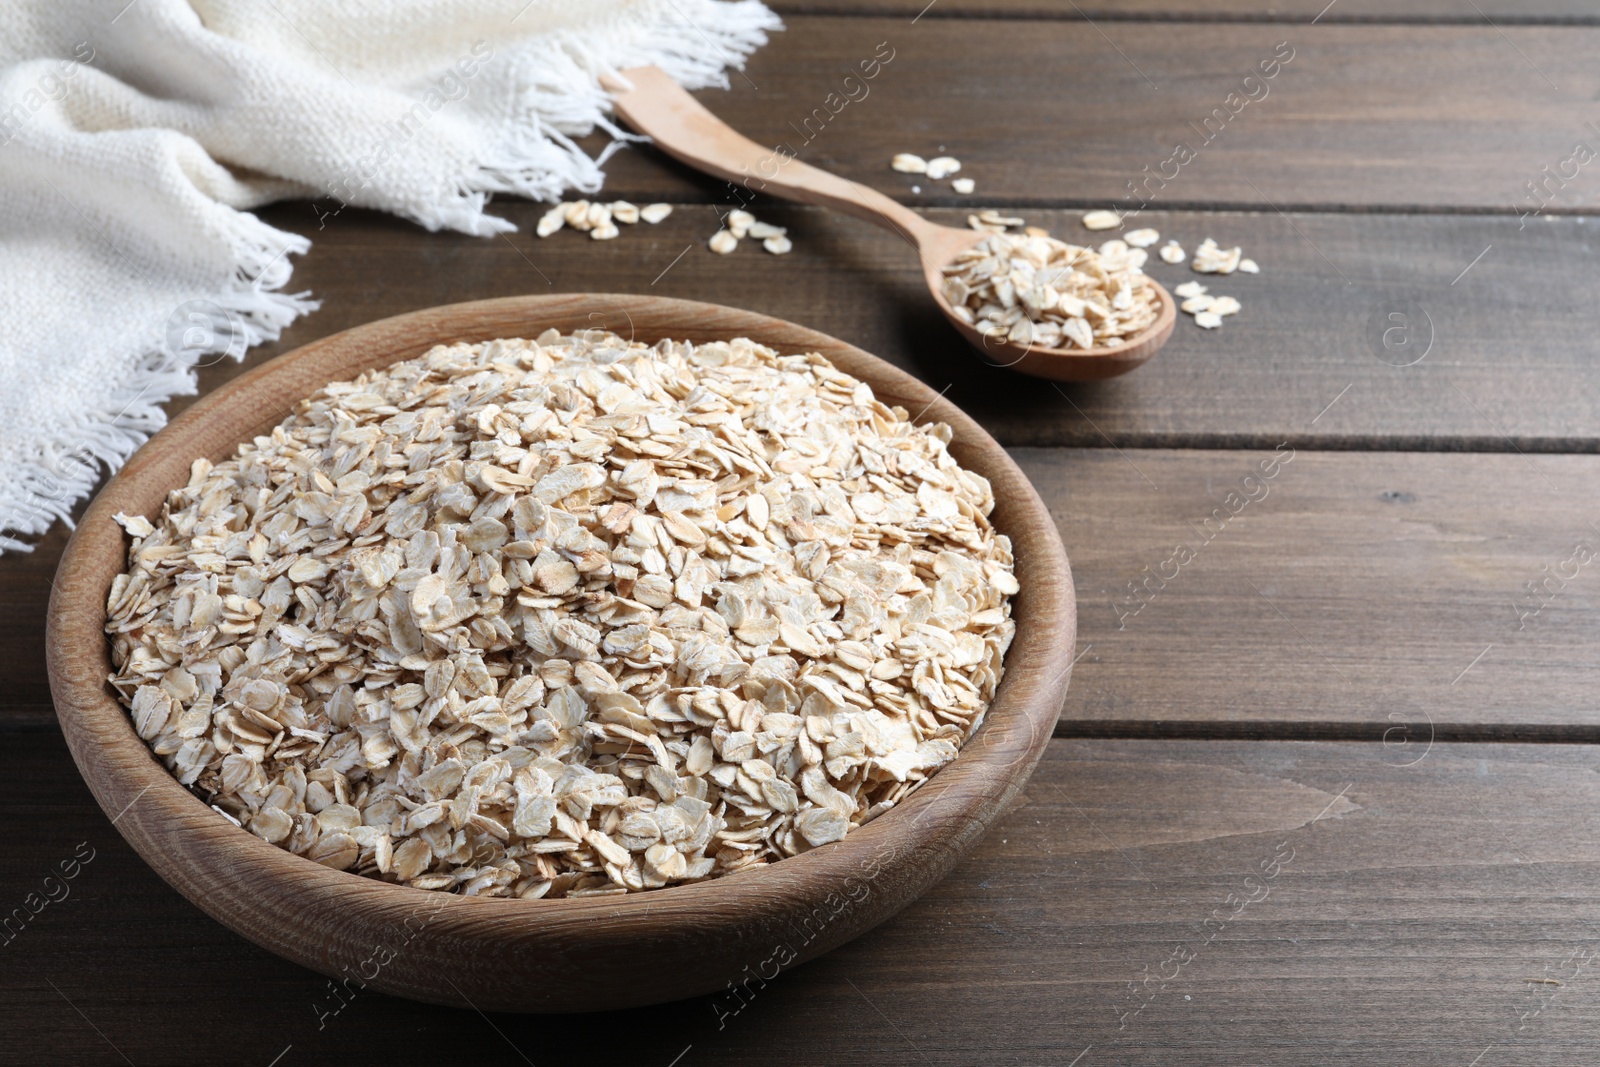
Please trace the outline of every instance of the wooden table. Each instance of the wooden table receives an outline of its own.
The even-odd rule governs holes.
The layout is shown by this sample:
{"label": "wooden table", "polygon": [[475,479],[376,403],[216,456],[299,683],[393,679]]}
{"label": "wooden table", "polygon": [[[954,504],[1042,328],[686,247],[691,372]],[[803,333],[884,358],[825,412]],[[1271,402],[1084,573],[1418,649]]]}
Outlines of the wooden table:
{"label": "wooden table", "polygon": [[[490,1017],[363,994],[342,1002],[324,980],[237,939],[168,889],[126,847],[78,778],[55,727],[42,662],[42,619],[64,532],[0,563],[0,801],[5,812],[0,910],[64,891],[0,946],[1,1060],[26,1064],[411,1062],[701,1064],[1569,1064],[1599,1059],[1600,779],[1588,744],[1600,737],[1600,378],[1599,242],[1600,168],[1575,163],[1574,144],[1600,149],[1600,11],[1582,0],[944,0],[785,3],[788,29],[707,103],[739,128],[947,220],[994,205],[1072,238],[1081,209],[1124,203],[1128,182],[1160,170],[1180,139],[1198,148],[1139,218],[1192,249],[1205,236],[1245,247],[1263,273],[1207,280],[1245,308],[1214,334],[1183,320],[1161,356],[1126,379],[1060,388],[982,365],[932,309],[903,244],[852,220],[762,203],[761,216],[791,227],[793,255],[709,255],[720,189],[643,147],[611,162],[609,196],[679,205],[669,221],[600,244],[568,231],[536,241],[537,204],[495,203],[522,231],[496,240],[437,234],[355,209],[321,220],[306,202],[274,206],[265,217],[314,241],[295,278],[325,303],[245,366],[331,332],[404,310],[486,296],[570,290],[634,292],[717,300],[793,319],[873,350],[944,390],[1012,449],[1054,510],[1078,580],[1081,656],[1055,740],[1018,806],[943,885],[878,930],[736,1002],[707,999],[606,1017]],[[976,195],[890,172],[892,153],[960,156]],[[851,66],[892,49],[867,98],[817,113]],[[1293,52],[1253,101],[1228,104],[1260,61]],[[203,390],[240,372],[229,363],[202,372]],[[73,857],[82,862],[65,886],[44,879]],[[1384,331],[1399,324],[1411,346],[1384,347]],[[1155,263],[1169,286],[1193,275]],[[1275,455],[1274,476],[1245,482]]]}

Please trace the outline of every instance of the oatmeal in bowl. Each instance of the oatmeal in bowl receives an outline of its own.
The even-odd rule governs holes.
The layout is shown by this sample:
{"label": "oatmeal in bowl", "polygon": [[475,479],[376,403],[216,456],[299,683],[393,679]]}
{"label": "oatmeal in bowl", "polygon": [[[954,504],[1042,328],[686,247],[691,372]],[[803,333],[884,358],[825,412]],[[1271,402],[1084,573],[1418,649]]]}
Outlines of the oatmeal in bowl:
{"label": "oatmeal in bowl", "polygon": [[118,516],[132,537],[128,570],[113,581],[107,609],[117,688],[139,734],[174,774],[223,816],[266,841],[325,865],[423,889],[527,898],[618,894],[707,879],[755,868],[834,842],[894,806],[949,761],[984,718],[1014,632],[1008,600],[1017,589],[1009,539],[991,527],[992,487],[950,456],[948,425],[915,424],[817,353],[785,355],[752,341],[631,343],[612,333],[550,331],[535,339],[453,345],[317,390],[277,427],[216,464],[201,460],[155,519]]}

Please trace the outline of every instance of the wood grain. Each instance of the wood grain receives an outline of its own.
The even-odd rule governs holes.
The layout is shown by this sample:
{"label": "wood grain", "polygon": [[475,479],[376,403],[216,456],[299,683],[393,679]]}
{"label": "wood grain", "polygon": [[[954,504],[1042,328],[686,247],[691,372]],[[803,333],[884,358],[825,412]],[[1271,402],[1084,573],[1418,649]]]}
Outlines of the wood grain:
{"label": "wood grain", "polygon": [[[805,161],[896,197],[913,183],[886,165],[897,150],[937,155],[941,145],[962,160],[985,202],[1005,204],[1102,207],[1121,202],[1146,167],[1171,179],[1157,199],[1165,208],[1459,210],[1510,212],[1547,165],[1557,171],[1580,139],[1597,148],[1591,104],[1600,87],[1598,27],[1447,25],[1425,27],[1333,24],[1089,22],[796,16],[730,85],[699,96],[717,116],[760,144],[788,143]],[[608,164],[608,190],[629,199],[703,200],[727,195],[682,169],[662,169],[653,150],[623,151]],[[1591,213],[1600,203],[1600,182],[1574,163],[1551,209]],[[1294,55],[1269,81],[1245,87],[1258,101],[1228,105],[1228,96],[1282,45]],[[843,81],[880,53],[894,56],[869,83]],[[1180,141],[1196,154],[1186,165],[1165,166]],[[1207,132],[1202,121],[1220,107],[1226,110]]]}
{"label": "wood grain", "polygon": [[[781,259],[704,252],[730,191],[644,147],[613,159],[606,196],[690,205],[613,243],[530,236],[538,205],[496,202],[524,231],[491,241],[437,233],[328,203],[275,205],[264,217],[315,241],[295,278],[326,301],[276,345],[201,372],[203,394],[278,353],[386,315],[462,300],[543,292],[619,291],[715,300],[804,323],[885,357],[951,398],[1008,446],[1020,462],[1041,489],[1073,554],[1084,614],[1076,676],[1060,732],[1372,738],[1372,743],[1054,740],[1016,805],[943,881],[886,924],[769,984],[753,975],[739,994],[594,1016],[535,1019],[418,1004],[323,978],[239,938],[175,892],[116,834],[57,735],[43,668],[45,602],[67,536],[57,528],[32,556],[0,556],[0,918],[3,1061],[31,1064],[249,1062],[743,1064],[1375,1064],[1439,1067],[1591,1063],[1600,1058],[1594,1032],[1599,790],[1588,745],[1446,744],[1446,738],[1506,735],[1596,741],[1596,579],[1587,567],[1520,630],[1511,598],[1569,557],[1594,513],[1597,459],[1537,454],[1600,451],[1600,333],[1592,167],[1554,191],[1549,218],[1518,220],[1523,187],[1592,137],[1600,11],[1585,0],[938,0],[777,0],[789,24],[724,91],[699,98],[746,135],[800,144],[802,158],[956,225],[970,206],[1014,205],[1061,236],[1171,150],[1279,40],[1297,57],[1169,186],[1142,220],[1189,245],[1209,234],[1259,259],[1263,275],[1215,281],[1246,308],[1215,336],[1182,321],[1161,358],[1117,381],[1057,390],[981,366],[929,306],[908,249],[857,222],[758,200],[758,213],[791,228],[796,251]],[[1110,590],[1162,561],[1242,476],[1283,440],[1298,450],[1279,476],[1120,632]],[[1436,342],[1422,363],[1391,367],[1374,351],[1373,322],[1422,307]],[[887,171],[890,154],[942,148],[960,157],[979,190],[970,198]],[[896,58],[806,145],[798,127],[886,40]],[[214,899],[260,894],[259,882],[229,870],[203,889]],[[94,857],[65,882],[59,868],[87,846]]]}
{"label": "wood grain", "polygon": [[[1248,736],[1338,736],[1386,739],[1395,746],[1490,729],[1520,736],[1600,739],[1600,489],[1600,457],[1321,453],[1298,449],[1291,439],[1274,474],[1261,469],[1274,453],[1017,449],[1014,455],[1052,508],[1073,563],[1078,587],[1081,653],[1061,730],[1192,734],[1210,724],[1243,726]],[[1529,582],[1548,582],[1540,596],[1527,591]]]}
{"label": "wood grain", "polygon": [[[1236,295],[1245,307],[1218,332],[1202,331],[1183,315],[1160,357],[1121,379],[1056,388],[984,363],[929,303],[915,254],[904,242],[855,220],[769,200],[756,208],[761,216],[789,227],[795,251],[775,258],[749,242],[729,257],[713,255],[703,244],[720,224],[710,206],[681,206],[661,225],[628,227],[616,242],[596,242],[569,230],[540,241],[530,233],[540,207],[506,200],[494,207],[523,230],[495,240],[433,233],[368,213],[346,212],[319,230],[308,204],[279,204],[265,218],[309,235],[316,245],[297,266],[296,279],[324,299],[324,308],[293,325],[281,343],[252,351],[250,366],[294,346],[379,317],[448,302],[533,292],[604,290],[716,299],[805,324],[856,344],[943,390],[1005,445],[1272,448],[1289,436],[1313,449],[1600,451],[1600,309],[1589,282],[1600,269],[1600,243],[1589,221],[1452,216],[1299,215],[1149,212],[1136,219],[1192,249],[1208,235],[1259,260],[1262,274],[1204,278],[1214,293]],[[1413,366],[1381,346],[1389,312],[1407,314],[1432,348]],[[1075,211],[1027,209],[1021,216],[1066,239],[1090,237]],[[1199,276],[1153,260],[1149,271],[1170,288]],[[239,372],[232,363],[205,370],[206,387]],[[960,211],[931,210],[934,220],[960,224]]]}
{"label": "wood grain", "polygon": [[1439,745],[1411,767],[1377,744],[1053,741],[1018,804],[942,882],[899,916],[842,949],[743,994],[596,1016],[536,1019],[421,1005],[330,982],[235,937],[166,887],[118,837],[77,777],[58,735],[8,735],[0,749],[0,801],[9,813],[10,862],[0,867],[0,895],[15,908],[85,842],[95,857],[4,948],[0,1006],[9,1062],[37,1064],[204,1062],[225,1046],[229,1062],[438,1064],[612,1063],[691,1064],[1066,1064],[1092,1045],[1078,1066],[1121,1063],[1340,1065],[1404,1062],[1421,1067],[1465,1067],[1492,1045],[1479,1067],[1591,1062],[1597,1049],[1591,1021],[1599,1002],[1592,917],[1600,902],[1600,790],[1586,746]]}
{"label": "wood grain", "polygon": [[[1079,663],[1059,729],[1070,732],[1309,738],[1505,738],[1600,739],[1595,647],[1600,637],[1600,571],[1568,562],[1579,541],[1599,546],[1600,457],[1316,452],[1290,438],[1296,456],[1266,483],[1267,495],[1230,517],[1225,501],[1271,451],[1015,450],[1014,457],[1041,493],[1073,558],[1080,609]],[[0,587],[8,591],[4,638],[18,654],[0,658],[0,721],[49,722],[48,693],[40,660],[48,582],[65,538],[57,532],[35,556],[0,556]],[[1196,558],[1132,616],[1127,585],[1162,569],[1180,543],[1196,549]],[[1576,575],[1557,591],[1535,599],[1526,584],[1547,579],[1547,567]],[[1455,677],[1491,644],[1484,658],[1457,681]],[[1228,521],[1219,529],[1213,513],[1221,506]]]}
{"label": "wood grain", "polygon": [[[173,887],[241,935],[330,976],[359,973],[376,988],[432,1002],[537,1013],[656,1003],[723,987],[779,934],[825,915],[793,958],[808,959],[843,943],[893,914],[940,878],[1016,794],[1047,743],[1060,709],[1073,656],[1074,603],[1069,569],[1049,513],[1005,452],[945,399],[873,357],[813,331],[744,311],[671,299],[601,294],[510,299],[444,307],[389,319],[309,345],[209,394],[143,447],[94,499],[62,558],[46,622],[46,658],[52,693],[68,745],[97,800],[135,850]],[[535,336],[549,329],[613,328],[641,341],[749,338],[787,350],[818,351],[871,386],[881,399],[951,425],[950,453],[992,483],[997,503],[990,520],[1013,541],[1020,592],[1011,603],[1018,630],[983,727],[935,778],[896,808],[840,841],[754,873],[625,897],[527,901],[432,894],[327,868],[268,844],[223,819],[182,786],[154,759],[105,681],[111,669],[104,631],[106,595],[127,554],[115,513],[154,515],[200,456],[216,461],[274,425],[314,388],[424,353],[436,344]],[[401,953],[393,945],[397,926],[410,930]],[[854,884],[870,888],[849,901]]]}

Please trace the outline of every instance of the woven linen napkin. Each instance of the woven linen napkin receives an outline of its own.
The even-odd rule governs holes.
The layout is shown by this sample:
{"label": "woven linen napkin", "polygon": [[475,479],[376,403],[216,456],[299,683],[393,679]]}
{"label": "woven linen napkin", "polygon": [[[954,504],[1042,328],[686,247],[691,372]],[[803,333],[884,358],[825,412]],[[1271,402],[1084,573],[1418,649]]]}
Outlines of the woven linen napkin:
{"label": "woven linen napkin", "polygon": [[484,210],[495,192],[553,201],[565,190],[598,191],[603,173],[570,139],[610,125],[601,74],[653,62],[690,89],[720,84],[781,23],[757,0],[339,0],[0,0],[0,277],[0,551],[21,549],[69,511],[165,421],[162,402],[195,389],[195,365],[241,355],[317,305],[308,293],[288,293],[293,255],[308,251],[309,239],[265,225],[248,209],[285,197],[310,197],[323,220],[350,205],[393,212],[427,227],[487,236],[516,228]]}

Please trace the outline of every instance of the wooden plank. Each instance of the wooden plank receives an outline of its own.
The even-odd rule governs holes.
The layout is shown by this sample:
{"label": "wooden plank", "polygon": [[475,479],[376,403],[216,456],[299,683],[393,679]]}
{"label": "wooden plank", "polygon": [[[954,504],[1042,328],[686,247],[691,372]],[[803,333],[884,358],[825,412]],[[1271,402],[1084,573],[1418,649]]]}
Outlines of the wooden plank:
{"label": "wooden plank", "polygon": [[1044,0],[894,0],[774,0],[768,5],[785,16],[808,15],[867,17],[1036,19],[1112,21],[1269,21],[1300,24],[1350,22],[1484,24],[1486,19],[1502,25],[1541,23],[1600,24],[1594,6],[1582,0],[1481,0],[1473,7],[1446,0],[1324,0],[1090,0],[1070,5]]}
{"label": "wooden plank", "polygon": [[[1161,207],[1451,209],[1508,212],[1545,165],[1558,170],[1577,140],[1600,138],[1589,126],[1600,73],[1590,59],[1600,47],[1600,28],[1474,24],[1433,26],[1229,24],[951,19],[795,17],[724,91],[712,90],[701,97],[713,111],[759,143],[787,144],[803,158],[873,187],[900,194],[910,183],[886,167],[896,150],[935,155],[941,145],[961,159],[986,199],[1029,205],[1121,203],[1146,167],[1171,179],[1158,198]],[[608,166],[611,190],[629,198],[706,198],[717,188],[641,149],[620,154]],[[1573,162],[1555,203],[1565,212],[1592,211],[1600,201],[1600,186]],[[859,62],[889,58],[869,83],[844,83]],[[1243,84],[1265,61],[1274,78]],[[1195,156],[1169,164],[1180,142]]]}
{"label": "wooden plank", "polygon": [[[1024,450],[1014,453],[1056,514],[1075,572],[1080,612],[1079,661],[1063,721],[1066,731],[1165,733],[1247,729],[1255,736],[1481,736],[1600,736],[1595,697],[1600,614],[1579,544],[1600,545],[1594,526],[1600,461],[1592,458],[1295,452],[1275,477],[1244,484],[1270,453]],[[0,588],[7,590],[0,637],[11,654],[0,658],[0,714],[17,723],[47,720],[50,700],[38,648],[53,567],[66,537],[58,530],[33,555],[0,557]],[[1229,515],[1228,492],[1257,495],[1268,494]],[[1180,545],[1195,553],[1192,563],[1177,564]],[[1546,582],[1542,595],[1529,593],[1528,582]]]}
{"label": "wooden plank", "polygon": [[[0,802],[10,817],[0,884],[7,909],[56,895],[6,943],[0,1009],[14,1062],[36,1064],[202,1062],[224,1046],[236,1062],[533,1062],[900,1064],[1183,1062],[1202,1065],[1408,1062],[1420,1066],[1496,1065],[1592,1062],[1597,940],[1591,918],[1600,904],[1600,782],[1584,747],[1504,745],[1439,746],[1414,766],[1397,766],[1380,744],[1054,741],[1019,804],[951,876],[897,918],[827,957],[744,992],[620,1014],[551,1019],[494,1015],[413,1004],[350,988],[341,1007],[325,979],[274,958],[222,929],[161,883],[117,836],[82,785],[55,734],[8,735],[0,751]],[[92,855],[71,880],[45,881],[61,862]]]}
{"label": "wooden plank", "polygon": [[[1600,240],[1587,220],[1439,216],[1301,215],[1149,212],[1136,219],[1193,249],[1206,235],[1242,247],[1262,264],[1262,274],[1204,278],[1214,292],[1239,296],[1245,309],[1215,333],[1197,329],[1186,316],[1157,358],[1123,379],[1057,387],[985,364],[936,311],[906,244],[857,220],[786,204],[760,207],[761,215],[790,227],[796,250],[785,258],[766,255],[752,242],[724,258],[703,247],[718,225],[712,206],[682,206],[663,224],[630,228],[615,242],[595,242],[568,230],[541,241],[530,234],[539,206],[508,200],[495,206],[523,232],[494,239],[423,233],[402,222],[356,211],[333,218],[319,232],[307,203],[279,205],[265,213],[270,222],[307,233],[317,245],[297,266],[296,282],[323,297],[324,308],[292,327],[281,344],[258,349],[251,362],[332,332],[402,311],[484,297],[560,290],[652,293],[727,303],[791,319],[862,346],[944,390],[1006,445],[1273,447],[1288,437],[1315,448],[1389,448],[1488,451],[1594,451],[1600,448],[1600,311],[1589,282],[1600,267]],[[1088,240],[1075,212],[1027,209],[1021,216],[1068,239]],[[1385,349],[1390,313],[1409,316],[1411,348]],[[1201,276],[1152,259],[1149,271],[1170,287]],[[232,364],[207,370],[207,382],[219,381],[237,370]],[[937,219],[961,226],[965,212],[933,210]]]}
{"label": "wooden plank", "polygon": [[1013,454],[1055,513],[1073,569],[1078,598],[1080,652],[1060,730],[1094,733],[1207,733],[1209,723],[1247,724],[1250,736],[1341,736],[1386,739],[1397,749],[1442,737],[1498,735],[1600,738],[1600,509],[1600,460],[1595,457],[1311,452],[1289,443],[1279,452],[1227,452],[1016,450]]}
{"label": "wooden plank", "polygon": [[[1260,467],[1278,453],[1253,451],[1013,450],[1055,515],[1074,570],[1079,608],[1078,660],[1060,730],[1069,733],[1385,738],[1396,745],[1436,738],[1600,738],[1600,597],[1596,567],[1583,559],[1600,551],[1600,459],[1592,457],[1389,453],[1318,453],[1289,442],[1271,478]],[[0,556],[0,587],[8,592],[0,640],[16,654],[0,657],[0,719],[29,724],[45,720],[50,699],[37,646],[52,570],[65,536],[57,532],[32,556]]]}
{"label": "wooden plank", "polygon": [[[1065,727],[1100,731],[1254,731],[1253,736],[1379,736],[1397,727],[1449,736],[1594,736],[1600,732],[1593,648],[1600,638],[1590,569],[1573,547],[1600,542],[1594,527],[1600,460],[1591,456],[1520,456],[1516,454],[1318,453],[1288,434],[1294,458],[1263,484],[1267,495],[1230,516],[1228,493],[1262,494],[1245,482],[1271,451],[1019,450],[1014,453],[1058,517],[1077,580],[1081,659],[1067,705]],[[0,717],[33,723],[49,717],[41,638],[51,579],[67,533],[58,529],[31,555],[0,556],[0,684]],[[1180,544],[1196,553],[1190,563],[1172,563]],[[1541,596],[1528,592],[1528,582],[1548,582]],[[1151,584],[1137,596],[1127,584]]]}
{"label": "wooden plank", "polygon": [[34,553],[7,553],[0,556],[0,724],[11,725],[22,723],[54,727],[54,715],[44,663],[44,629],[52,578],[69,533],[59,526],[37,541]]}

